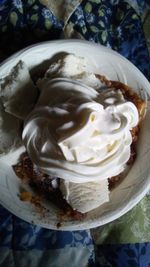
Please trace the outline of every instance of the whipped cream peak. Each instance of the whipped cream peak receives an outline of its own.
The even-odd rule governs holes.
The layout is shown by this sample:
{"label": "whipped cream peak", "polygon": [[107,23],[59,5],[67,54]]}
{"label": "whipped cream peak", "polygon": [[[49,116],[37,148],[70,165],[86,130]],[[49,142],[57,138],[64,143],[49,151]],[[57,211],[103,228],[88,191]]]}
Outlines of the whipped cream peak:
{"label": "whipped cream peak", "polygon": [[107,89],[101,91],[81,83],[81,82],[66,78],[53,78],[55,79],[45,81],[42,85],[40,97],[35,109],[31,113],[25,123],[23,134],[23,139],[28,152],[33,161],[43,172],[63,179],[68,182],[81,183],[100,181],[119,174],[124,170],[126,163],[130,157],[130,146],[132,142],[132,137],[130,131],[138,122],[138,112],[133,103],[126,101],[120,91]]}

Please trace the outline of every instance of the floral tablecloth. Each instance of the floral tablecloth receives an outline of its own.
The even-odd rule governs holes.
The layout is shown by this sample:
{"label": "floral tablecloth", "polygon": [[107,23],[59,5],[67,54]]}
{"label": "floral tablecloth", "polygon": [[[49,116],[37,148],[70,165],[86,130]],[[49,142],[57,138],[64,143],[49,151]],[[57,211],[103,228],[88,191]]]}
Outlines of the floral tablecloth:
{"label": "floral tablecloth", "polygon": [[[150,0],[90,0],[86,1],[68,0],[64,1],[60,0],[56,1],[40,0],[0,0],[0,59],[1,61],[16,51],[26,46],[40,41],[64,38],[81,38],[111,47],[133,62],[144,74],[150,81],[150,61],[148,49],[150,52]],[[81,231],[65,232],[49,230],[27,223],[8,212],[4,207],[0,206],[0,267],[32,267],[36,266],[45,267],[50,266],[54,267],[65,266],[76,267],[80,266],[125,267],[150,267],[150,194],[148,194],[138,205],[125,215],[119,219],[107,225],[91,230]]]}

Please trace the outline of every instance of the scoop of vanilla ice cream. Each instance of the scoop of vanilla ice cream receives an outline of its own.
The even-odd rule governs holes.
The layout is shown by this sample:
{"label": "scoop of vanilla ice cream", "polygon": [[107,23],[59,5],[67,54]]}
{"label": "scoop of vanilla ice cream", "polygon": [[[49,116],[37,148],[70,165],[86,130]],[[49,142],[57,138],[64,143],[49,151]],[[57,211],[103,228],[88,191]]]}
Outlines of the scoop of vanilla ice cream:
{"label": "scoop of vanilla ice cream", "polygon": [[80,81],[87,85],[95,88],[99,88],[102,84],[99,79],[95,76],[95,74],[89,71],[88,68],[88,64],[89,64],[86,59],[82,57],[78,57],[73,54],[64,54],[66,55],[62,55],[58,60],[51,64],[45,74],[45,78],[41,80],[38,81],[39,88],[42,81],[46,82],[45,81],[46,78],[50,79],[53,78],[67,78]]}
{"label": "scoop of vanilla ice cream", "polygon": [[66,200],[74,210],[76,210],[82,213],[85,213],[98,207],[104,203],[109,201],[109,199],[108,180],[106,179],[102,181],[93,182],[89,182],[81,184],[69,182],[64,180],[61,180],[60,187],[61,190],[63,195]]}
{"label": "scoop of vanilla ice cream", "polygon": [[45,76],[49,78],[54,77],[56,78],[57,77],[72,78],[70,77],[74,78],[82,76],[82,75],[86,70],[86,66],[87,66],[85,58],[75,56],[74,54],[66,54],[64,55],[52,64],[50,66],[46,72]]}

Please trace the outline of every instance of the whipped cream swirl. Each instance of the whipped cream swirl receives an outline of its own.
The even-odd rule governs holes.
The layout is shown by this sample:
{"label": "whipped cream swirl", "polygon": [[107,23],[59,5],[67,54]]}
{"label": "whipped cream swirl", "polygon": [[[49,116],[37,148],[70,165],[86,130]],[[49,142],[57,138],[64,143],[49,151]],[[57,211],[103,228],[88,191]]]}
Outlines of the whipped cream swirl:
{"label": "whipped cream swirl", "polygon": [[130,146],[132,142],[132,138],[130,130],[138,124],[139,117],[137,109],[134,104],[125,100],[120,90],[104,89],[94,89],[78,81],[62,78],[46,79],[38,102],[38,103],[25,122],[23,133],[23,139],[29,155],[34,163],[45,173],[76,183],[80,183],[104,180],[110,177],[117,175],[123,171],[127,162],[130,157]]}

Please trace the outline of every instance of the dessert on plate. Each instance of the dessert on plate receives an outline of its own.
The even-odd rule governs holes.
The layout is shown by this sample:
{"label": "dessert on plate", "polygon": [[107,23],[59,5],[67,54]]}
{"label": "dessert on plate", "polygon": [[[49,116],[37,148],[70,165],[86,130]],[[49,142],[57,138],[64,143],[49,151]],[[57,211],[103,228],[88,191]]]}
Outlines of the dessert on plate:
{"label": "dessert on plate", "polygon": [[[37,80],[36,87],[30,80],[30,86],[32,94],[27,96],[27,102],[21,100],[20,110],[16,109],[15,102],[12,101],[12,94],[7,99],[3,98],[3,112],[10,114],[20,123],[21,139],[19,134],[20,141],[23,145],[23,152],[19,159],[18,154],[13,163],[15,172],[19,177],[28,182],[50,197],[51,201],[57,203],[70,214],[77,217],[90,211],[109,201],[109,195],[110,191],[117,181],[121,179],[126,171],[133,162],[136,155],[136,144],[139,133],[140,122],[144,117],[146,108],[146,104],[144,100],[128,86],[118,81],[111,81],[99,74],[95,74],[89,71],[87,63],[85,59],[71,54],[65,54],[49,66],[43,77]],[[28,110],[25,109],[24,103],[29,103]],[[19,102],[19,93],[17,97],[17,107]],[[14,131],[18,132],[17,126]],[[22,67],[24,62],[20,62]]]}

